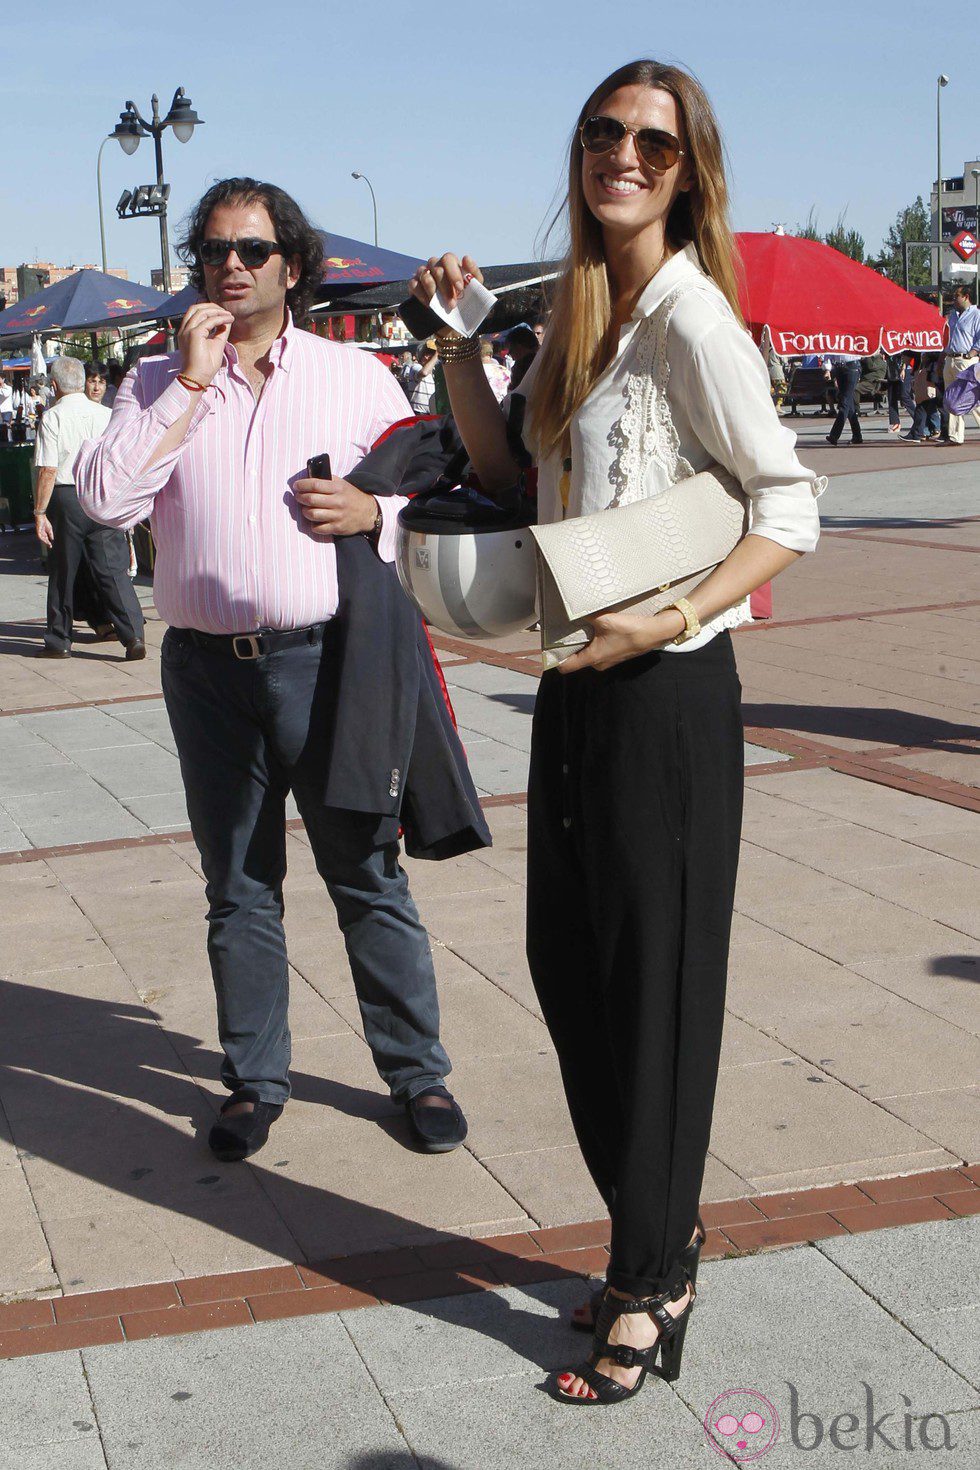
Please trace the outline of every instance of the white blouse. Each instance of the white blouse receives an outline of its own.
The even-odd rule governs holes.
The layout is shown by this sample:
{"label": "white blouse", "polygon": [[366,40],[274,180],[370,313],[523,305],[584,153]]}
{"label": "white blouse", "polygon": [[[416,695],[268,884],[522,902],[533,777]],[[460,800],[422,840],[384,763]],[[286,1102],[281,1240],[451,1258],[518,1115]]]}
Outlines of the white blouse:
{"label": "white blouse", "polygon": [[[538,515],[542,523],[583,515],[659,493],[716,461],[738,478],[750,504],[750,534],[761,535],[797,552],[813,551],[820,535],[816,501],[828,482],[803,466],[795,453],[796,435],[780,420],[771,397],[768,371],[759,349],[738,322],[721,291],[702,269],[694,245],[688,244],[656,273],[638,300],[630,321],[622,328],[616,354],[573,419],[566,510],[561,497],[562,460],[557,452],[538,462]],[[703,625],[700,635],[680,645],[668,644],[665,651],[682,653],[704,645],[720,631],[750,621],[749,598]],[[533,364],[517,392],[532,400],[535,375]]]}

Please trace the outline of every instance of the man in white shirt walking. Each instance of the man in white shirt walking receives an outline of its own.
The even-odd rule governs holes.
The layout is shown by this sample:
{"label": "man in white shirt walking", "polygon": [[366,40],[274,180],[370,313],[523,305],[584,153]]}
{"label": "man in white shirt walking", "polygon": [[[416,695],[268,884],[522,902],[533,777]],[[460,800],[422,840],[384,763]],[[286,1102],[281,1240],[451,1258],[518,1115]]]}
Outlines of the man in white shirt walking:
{"label": "man in white shirt walking", "polygon": [[79,506],[74,483],[74,462],[84,440],[101,437],[111,418],[110,411],[86,397],[84,363],[73,358],[58,358],[50,368],[56,399],[44,414],[35,449],[34,463],[38,473],[35,494],[35,529],[39,540],[50,549],[46,639],[39,657],[68,658],[72,648],[74,584],[82,559],[86,558],[107,615],[130,660],[145,658],[143,612],[127,574],[128,550],[124,534],[94,522]]}
{"label": "man in white shirt walking", "polygon": [[[974,364],[980,356],[980,307],[971,303],[968,288],[959,285],[954,292],[954,306],[947,318],[949,329],[949,339],[943,366],[944,385],[947,389],[959,374]],[[965,442],[965,418],[951,412],[948,416],[948,443],[961,444]],[[980,410],[974,408],[972,416],[980,428]]]}

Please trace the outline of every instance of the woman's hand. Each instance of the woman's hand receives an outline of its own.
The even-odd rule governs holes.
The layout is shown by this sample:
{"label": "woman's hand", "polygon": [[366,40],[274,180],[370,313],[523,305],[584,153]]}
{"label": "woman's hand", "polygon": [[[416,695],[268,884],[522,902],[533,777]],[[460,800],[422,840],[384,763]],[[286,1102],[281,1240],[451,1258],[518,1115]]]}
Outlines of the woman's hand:
{"label": "woman's hand", "polygon": [[652,617],[643,617],[626,613],[602,613],[590,621],[595,635],[585,648],[557,666],[561,674],[569,674],[589,667],[603,671],[629,659],[662,648],[685,628],[684,618],[676,609],[666,609]]}
{"label": "woman's hand", "polygon": [[177,343],[181,356],[181,371],[205,387],[209,384],[223,363],[224,350],[234,318],[230,312],[210,302],[202,302],[192,306],[185,315],[178,332]]}
{"label": "woman's hand", "polygon": [[431,257],[427,265],[421,267],[411,279],[410,288],[413,295],[426,306],[430,304],[437,290],[447,308],[454,306],[462,294],[469,279],[474,278],[482,284],[483,277],[479,267],[471,257],[464,255],[461,261],[452,253],[447,253],[440,257]]}

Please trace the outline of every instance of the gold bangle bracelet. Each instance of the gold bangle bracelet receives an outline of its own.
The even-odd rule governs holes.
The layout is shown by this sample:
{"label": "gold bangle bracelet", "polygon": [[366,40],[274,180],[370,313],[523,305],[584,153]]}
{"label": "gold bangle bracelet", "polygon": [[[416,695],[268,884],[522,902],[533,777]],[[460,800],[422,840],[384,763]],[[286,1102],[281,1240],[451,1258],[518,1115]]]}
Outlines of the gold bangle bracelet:
{"label": "gold bangle bracelet", "polygon": [[440,361],[445,365],[452,365],[472,360],[480,356],[481,348],[480,338],[469,339],[464,337],[459,343],[453,342],[448,345],[440,342],[439,351]]}

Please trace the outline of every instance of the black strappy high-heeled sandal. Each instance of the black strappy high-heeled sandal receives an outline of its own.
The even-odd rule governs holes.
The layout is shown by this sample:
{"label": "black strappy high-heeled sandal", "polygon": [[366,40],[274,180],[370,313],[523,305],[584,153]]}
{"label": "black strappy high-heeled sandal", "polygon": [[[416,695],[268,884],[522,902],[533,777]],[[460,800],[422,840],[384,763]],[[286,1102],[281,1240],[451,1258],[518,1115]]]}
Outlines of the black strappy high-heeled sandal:
{"label": "black strappy high-heeled sandal", "polygon": [[[696,1288],[685,1270],[673,1291],[641,1299],[618,1298],[606,1289],[596,1324],[592,1353],[588,1362],[564,1371],[582,1379],[594,1393],[595,1397],[566,1393],[558,1382],[559,1375],[555,1375],[551,1387],[552,1396],[561,1402],[591,1406],[624,1402],[638,1394],[651,1370],[670,1383],[678,1378],[688,1322],[697,1296]],[[655,1342],[645,1349],[609,1343],[609,1335],[619,1316],[646,1311],[652,1316],[660,1330]],[[639,1368],[640,1372],[635,1385],[628,1387],[600,1372],[595,1365],[604,1357],[626,1369]],[[682,1300],[689,1286],[691,1295],[683,1311],[676,1317],[667,1311],[666,1302]],[[655,1365],[658,1353],[661,1360],[660,1368]]]}
{"label": "black strappy high-heeled sandal", "polygon": [[[706,1239],[706,1231],[699,1213],[696,1220],[695,1239],[682,1251],[679,1260],[691,1279],[692,1285],[696,1282],[700,1253]],[[594,1333],[597,1318],[605,1291],[605,1284],[594,1291],[586,1305],[591,1308],[591,1319],[577,1319],[571,1316],[569,1324],[575,1331]]]}

